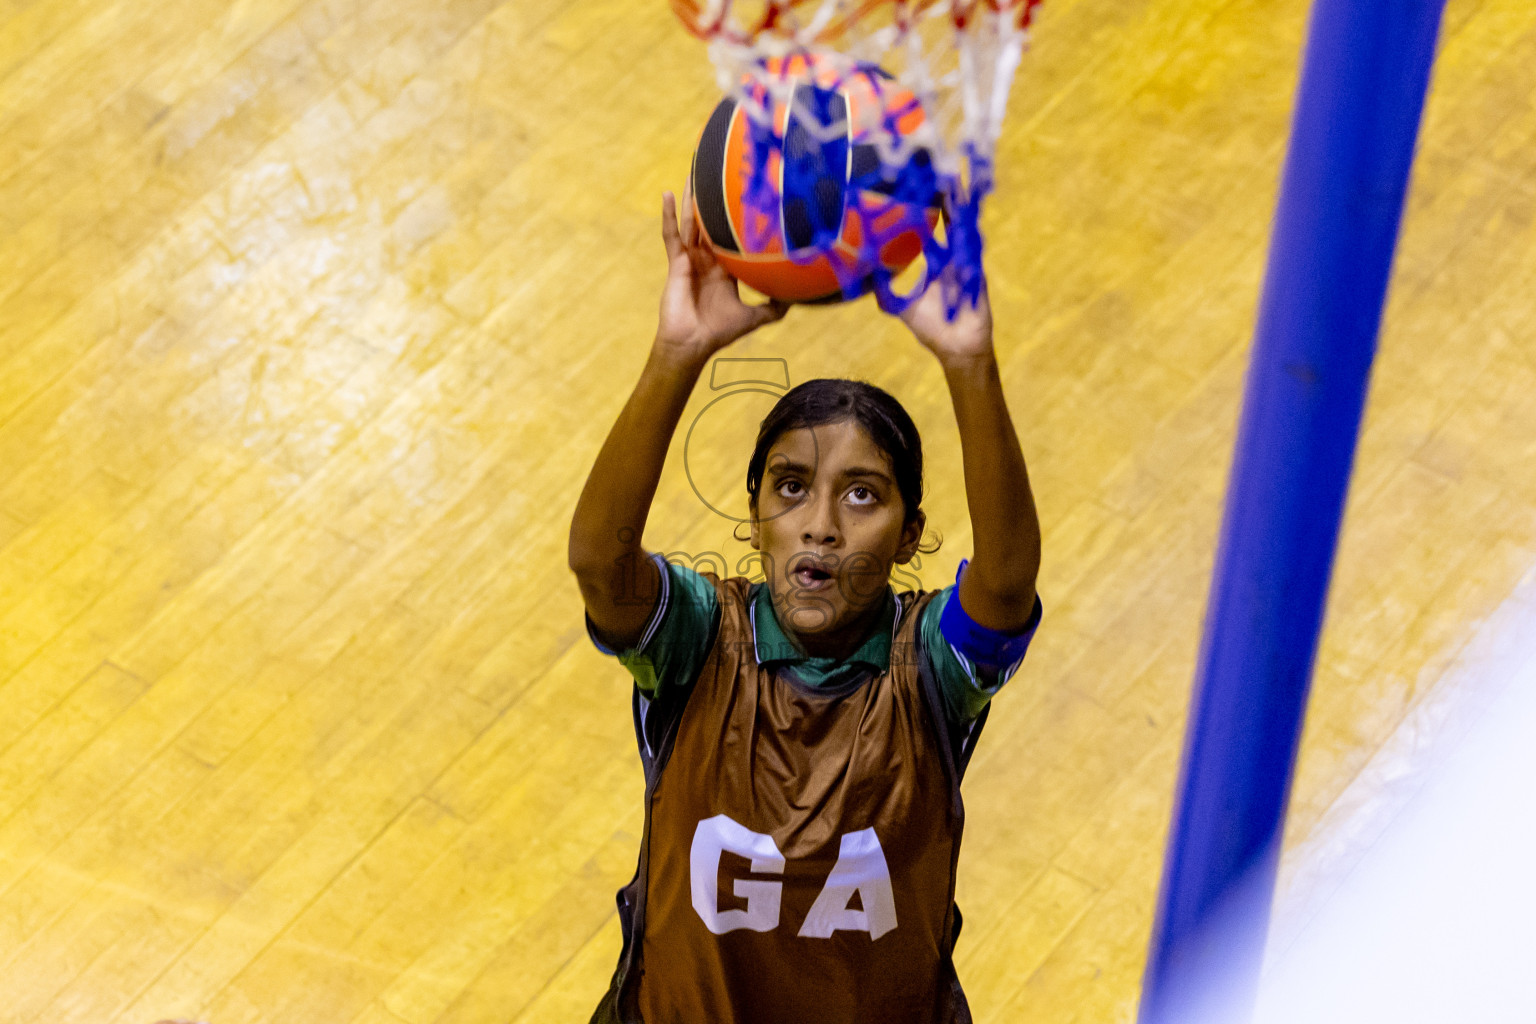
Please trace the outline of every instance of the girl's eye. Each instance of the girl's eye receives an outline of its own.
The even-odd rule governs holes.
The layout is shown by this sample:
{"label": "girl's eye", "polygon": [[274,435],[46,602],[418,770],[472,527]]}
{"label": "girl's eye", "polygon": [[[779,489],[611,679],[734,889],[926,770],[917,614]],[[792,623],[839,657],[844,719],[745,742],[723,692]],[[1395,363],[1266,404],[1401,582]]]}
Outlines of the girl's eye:
{"label": "girl's eye", "polygon": [[868,488],[861,485],[853,488],[850,492],[856,503],[863,504],[873,503],[877,499],[873,492]]}
{"label": "girl's eye", "polygon": [[780,483],[777,489],[781,496],[792,498],[798,496],[801,486],[798,480],[791,479],[786,479]]}

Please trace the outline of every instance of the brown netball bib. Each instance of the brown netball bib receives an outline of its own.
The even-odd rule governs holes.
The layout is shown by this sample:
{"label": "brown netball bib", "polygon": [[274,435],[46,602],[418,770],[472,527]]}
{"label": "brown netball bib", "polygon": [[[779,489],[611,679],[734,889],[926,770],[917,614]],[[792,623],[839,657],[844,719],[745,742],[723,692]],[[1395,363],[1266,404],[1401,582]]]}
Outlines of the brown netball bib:
{"label": "brown netball bib", "polygon": [[757,663],[749,581],[706,576],[716,590],[721,618],[712,648],[660,752],[648,763],[647,828],[636,879],[620,896],[626,944],[611,992],[593,1020],[675,1024],[949,1024],[970,1019],[950,960],[957,921],[952,894],[963,821],[955,765],[933,682],[920,668],[916,645],[918,614],[935,593],[903,594],[888,671],[826,688],[803,685],[788,671]]}

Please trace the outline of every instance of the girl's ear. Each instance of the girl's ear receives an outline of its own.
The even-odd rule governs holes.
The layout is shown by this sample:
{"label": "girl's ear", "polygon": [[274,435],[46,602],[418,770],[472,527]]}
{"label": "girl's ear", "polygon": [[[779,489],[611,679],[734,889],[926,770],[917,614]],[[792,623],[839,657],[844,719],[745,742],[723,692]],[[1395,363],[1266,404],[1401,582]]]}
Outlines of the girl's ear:
{"label": "girl's ear", "polygon": [[923,511],[919,510],[911,521],[903,525],[900,544],[894,559],[896,564],[905,564],[911,561],[918,549],[926,523],[926,515]]}

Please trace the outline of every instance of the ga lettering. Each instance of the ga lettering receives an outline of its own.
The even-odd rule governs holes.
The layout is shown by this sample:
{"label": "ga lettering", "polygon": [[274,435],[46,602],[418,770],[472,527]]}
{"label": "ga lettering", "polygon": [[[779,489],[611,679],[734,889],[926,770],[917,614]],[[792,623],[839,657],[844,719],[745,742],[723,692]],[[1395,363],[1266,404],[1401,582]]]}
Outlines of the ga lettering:
{"label": "ga lettering", "polygon": [[[692,841],[690,861],[692,905],[707,928],[716,935],[740,929],[767,933],[779,925],[782,882],[738,878],[733,884],[733,893],[747,901],[746,909],[719,909],[717,891],[721,854],[727,851],[750,860],[754,874],[783,874],[786,862],[771,836],[749,830],[722,813],[699,823]],[[860,930],[877,939],[897,926],[890,874],[875,829],[868,828],[841,836],[838,859],[798,933],[799,937],[828,938],[837,930]],[[853,893],[858,892],[863,909],[849,909]]]}

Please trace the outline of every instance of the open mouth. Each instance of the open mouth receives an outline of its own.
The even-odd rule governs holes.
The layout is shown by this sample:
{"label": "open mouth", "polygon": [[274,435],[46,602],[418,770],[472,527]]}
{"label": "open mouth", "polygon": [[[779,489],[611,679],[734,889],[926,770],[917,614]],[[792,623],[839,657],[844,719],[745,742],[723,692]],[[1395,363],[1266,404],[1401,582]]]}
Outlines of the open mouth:
{"label": "open mouth", "polygon": [[831,585],[834,575],[825,564],[809,557],[799,562],[791,571],[790,577],[801,589],[813,591],[823,589]]}

